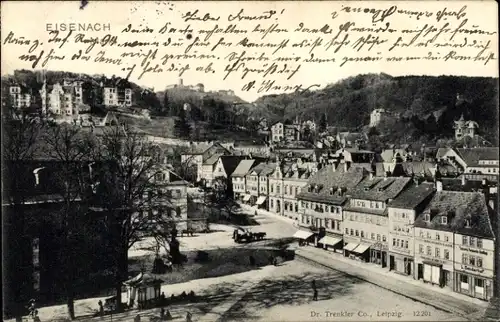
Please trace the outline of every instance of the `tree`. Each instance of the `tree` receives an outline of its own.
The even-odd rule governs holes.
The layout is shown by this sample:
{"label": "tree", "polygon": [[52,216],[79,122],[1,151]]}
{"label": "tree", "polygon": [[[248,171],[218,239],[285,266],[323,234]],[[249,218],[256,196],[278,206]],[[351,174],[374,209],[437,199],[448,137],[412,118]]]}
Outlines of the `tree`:
{"label": "tree", "polygon": [[173,220],[162,211],[169,207],[169,198],[160,183],[164,169],[162,164],[158,164],[155,157],[150,143],[141,135],[132,131],[128,128],[115,127],[105,132],[100,142],[101,151],[98,155],[101,166],[98,172],[98,185],[94,200],[95,210],[103,213],[110,236],[109,241],[115,267],[114,272],[118,310],[122,310],[121,295],[122,282],[128,278],[128,250],[145,234],[161,237],[167,239],[172,236]]}
{"label": "tree", "polygon": [[182,138],[188,138],[191,134],[191,127],[187,120],[185,110],[181,109],[179,117],[175,122],[174,127],[174,132],[177,137]]}
{"label": "tree", "polygon": [[25,277],[32,272],[26,270],[25,265],[22,266],[24,245],[31,242],[27,230],[27,220],[24,206],[27,196],[26,188],[29,178],[22,175],[26,163],[33,160],[39,150],[37,139],[45,125],[30,117],[17,114],[8,99],[3,107],[2,120],[2,155],[3,159],[2,166],[2,176],[3,196],[12,209],[13,216],[6,214],[3,218],[6,225],[4,232],[5,249],[16,250],[4,255],[5,270],[4,270],[6,286],[4,295],[6,299],[4,310],[20,321],[29,298],[28,297],[31,291],[31,286]]}
{"label": "tree", "polygon": [[323,113],[320,120],[319,125],[319,133],[322,133],[326,131],[327,125],[327,120],[326,113]]}
{"label": "tree", "polygon": [[80,223],[85,212],[84,207],[89,182],[85,176],[85,167],[93,153],[96,144],[91,137],[82,133],[79,128],[63,124],[50,126],[43,137],[46,147],[45,154],[58,162],[57,172],[52,174],[57,190],[62,200],[60,214],[61,230],[61,254],[63,271],[61,275],[66,293],[67,306],[70,319],[75,319],[74,307],[75,289],[80,275],[79,268],[86,263],[81,263],[78,249],[80,240],[78,233],[81,227]]}
{"label": "tree", "polygon": [[167,91],[165,91],[164,94],[163,100],[163,104],[162,115],[169,116],[171,116],[171,108],[169,99]]}

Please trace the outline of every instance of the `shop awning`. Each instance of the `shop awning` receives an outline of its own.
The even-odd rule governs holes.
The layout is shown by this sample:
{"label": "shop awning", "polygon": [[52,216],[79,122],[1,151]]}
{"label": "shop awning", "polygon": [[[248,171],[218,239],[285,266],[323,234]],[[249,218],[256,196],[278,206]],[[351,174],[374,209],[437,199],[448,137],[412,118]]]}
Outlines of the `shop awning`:
{"label": "shop awning", "polygon": [[371,247],[371,244],[366,244],[362,243],[360,244],[352,251],[359,254],[363,254],[365,251]]}
{"label": "shop awning", "polygon": [[250,200],[251,196],[252,195],[245,194],[243,198],[243,202],[244,200],[246,202]]}
{"label": "shop awning", "polygon": [[266,197],[264,196],[259,196],[256,202],[257,205],[260,205],[266,201]]}
{"label": "shop awning", "polygon": [[293,236],[295,238],[303,239],[307,239],[313,235],[315,233],[303,231],[302,230],[298,230]]}
{"label": "shop awning", "polygon": [[352,251],[360,244],[354,243],[347,243],[349,244],[345,245],[343,249],[348,251]]}
{"label": "shop awning", "polygon": [[334,246],[340,242],[342,240],[339,238],[327,236],[325,236],[318,241],[318,242],[323,244],[326,245]]}

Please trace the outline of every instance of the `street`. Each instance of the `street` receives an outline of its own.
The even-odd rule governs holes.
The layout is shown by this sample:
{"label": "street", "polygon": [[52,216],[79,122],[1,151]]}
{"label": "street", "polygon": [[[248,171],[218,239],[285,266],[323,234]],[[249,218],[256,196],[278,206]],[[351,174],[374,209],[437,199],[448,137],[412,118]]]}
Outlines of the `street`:
{"label": "street", "polygon": [[[292,261],[285,262],[277,266],[268,265],[240,273],[210,278],[194,279],[187,282],[163,285],[161,291],[168,295],[192,290],[198,295],[198,302],[173,304],[167,307],[175,321],[185,320],[187,312],[191,313],[194,321],[241,320],[276,321],[325,321],[404,320],[427,321],[444,320],[468,320],[462,316],[446,312],[440,309],[413,300],[338,270],[333,270],[299,255]],[[253,243],[237,245],[232,239],[233,226],[213,225],[215,232],[208,234],[200,234],[194,237],[179,237],[182,251],[192,250],[227,249],[238,247],[253,247]],[[263,213],[254,218],[261,224],[250,228],[255,231],[265,231],[269,239],[291,237],[297,228],[291,222],[275,216]],[[75,301],[76,314],[81,320],[110,321],[111,317],[95,318],[90,315],[97,307],[98,298]],[[139,313],[144,320],[159,318],[159,308],[140,311],[133,310],[112,316],[113,321],[129,321]],[[52,321],[65,316],[67,308],[63,305],[40,308],[39,315],[42,321]],[[130,252],[131,258],[143,255],[147,251],[139,249],[149,243],[146,239]],[[314,279],[318,289],[318,300],[313,302],[311,284]],[[310,246],[298,249],[299,253],[307,251]],[[256,211],[252,209],[251,215]]]}

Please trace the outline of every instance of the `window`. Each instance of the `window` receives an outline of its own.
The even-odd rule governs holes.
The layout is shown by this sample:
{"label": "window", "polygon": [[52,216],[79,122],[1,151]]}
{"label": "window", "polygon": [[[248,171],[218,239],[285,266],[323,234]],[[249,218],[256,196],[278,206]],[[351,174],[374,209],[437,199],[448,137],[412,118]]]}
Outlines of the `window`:
{"label": "window", "polygon": [[350,229],[350,235],[354,235],[354,233],[353,229]]}
{"label": "window", "polygon": [[398,238],[396,241],[396,246],[399,247],[400,247],[400,241]]}
{"label": "window", "polygon": [[469,239],[470,243],[470,246],[475,247],[475,237],[470,237],[470,241]]}
{"label": "window", "polygon": [[430,221],[430,214],[425,214],[424,217],[424,221],[428,221],[426,222]]}
{"label": "window", "polygon": [[336,207],[332,206],[330,208],[331,213],[334,213],[335,212],[335,208]]}
{"label": "window", "polygon": [[468,255],[466,254],[462,254],[462,264],[468,264]]}
{"label": "window", "polygon": [[420,231],[420,234],[419,234],[422,239],[424,237],[424,233],[421,229]]}
{"label": "window", "polygon": [[440,256],[440,250],[441,249],[437,248],[435,250],[435,257],[439,258]]}
{"label": "window", "polygon": [[386,241],[386,237],[387,236],[383,235],[382,240],[384,243]]}
{"label": "window", "polygon": [[330,224],[330,220],[326,219],[325,220],[325,228],[330,228],[329,222]]}
{"label": "window", "polygon": [[405,244],[405,248],[408,249],[408,242],[406,239]]}
{"label": "window", "polygon": [[468,245],[468,240],[467,236],[463,236],[462,239],[462,244],[464,245]]}
{"label": "window", "polygon": [[478,248],[482,248],[482,239],[477,239],[476,246]]}
{"label": "window", "polygon": [[377,234],[377,241],[380,241],[380,234]]}
{"label": "window", "polygon": [[482,258],[477,258],[476,266],[478,267],[482,267]]}
{"label": "window", "polygon": [[461,275],[461,279],[460,277],[461,283],[465,283],[468,284],[468,276],[466,275]]}
{"label": "window", "polygon": [[364,238],[364,231],[361,231],[361,237]]}
{"label": "window", "polygon": [[449,258],[449,251],[445,249],[444,252],[444,258],[448,260]]}
{"label": "window", "polygon": [[430,246],[427,246],[427,255],[432,256],[432,251]]}
{"label": "window", "polygon": [[450,236],[446,235],[445,234],[444,239],[447,243],[449,241],[449,237]]}
{"label": "window", "polygon": [[374,240],[375,240],[375,234],[373,233],[371,233],[371,239]]}
{"label": "window", "polygon": [[476,264],[476,262],[475,257],[471,256],[469,259],[469,261],[470,265],[475,266]]}
{"label": "window", "polygon": [[355,234],[357,238],[359,235],[359,231],[357,230],[355,230]]}
{"label": "window", "polygon": [[445,216],[441,216],[441,224],[447,224],[447,217]]}
{"label": "window", "polygon": [[484,286],[484,281],[485,280],[481,279],[476,278],[475,281],[475,286],[481,288],[485,287]]}
{"label": "window", "polygon": [[440,240],[440,234],[438,233],[436,233],[436,240]]}
{"label": "window", "polygon": [[349,232],[348,228],[345,228],[345,234],[347,234],[348,236]]}
{"label": "window", "polygon": [[396,239],[393,238],[393,246],[396,246]]}

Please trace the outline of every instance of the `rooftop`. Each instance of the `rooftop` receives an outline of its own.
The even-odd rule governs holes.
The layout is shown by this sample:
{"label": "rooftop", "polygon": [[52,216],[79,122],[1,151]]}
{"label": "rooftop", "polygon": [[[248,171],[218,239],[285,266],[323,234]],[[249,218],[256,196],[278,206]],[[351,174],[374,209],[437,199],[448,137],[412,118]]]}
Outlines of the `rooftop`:
{"label": "rooftop", "polygon": [[488,160],[492,161],[494,160],[499,161],[499,147],[492,147],[490,148],[460,148],[456,149],[458,153],[464,160],[468,166],[479,166],[479,160]]}
{"label": "rooftop", "polygon": [[255,160],[251,159],[253,160],[241,160],[233,172],[230,176],[235,177],[242,177],[244,176],[248,173],[252,166],[255,162]]}
{"label": "rooftop", "polygon": [[367,177],[354,188],[351,197],[356,199],[360,199],[376,201],[385,201],[396,198],[403,190],[408,184],[411,180],[411,178],[393,177],[374,177],[373,178]]}
{"label": "rooftop", "polygon": [[414,209],[417,207],[434,193],[434,184],[430,183],[423,183],[418,185],[414,185],[405,190],[398,196],[392,201],[388,205],[389,207],[409,209]]}
{"label": "rooftop", "polygon": [[[438,191],[423,212],[417,218],[415,222],[416,227],[453,232],[465,235],[493,239],[494,235],[485,198],[482,193],[474,192]],[[430,216],[430,221],[424,221],[425,214]],[[447,218],[445,225],[441,220],[443,216]]]}

